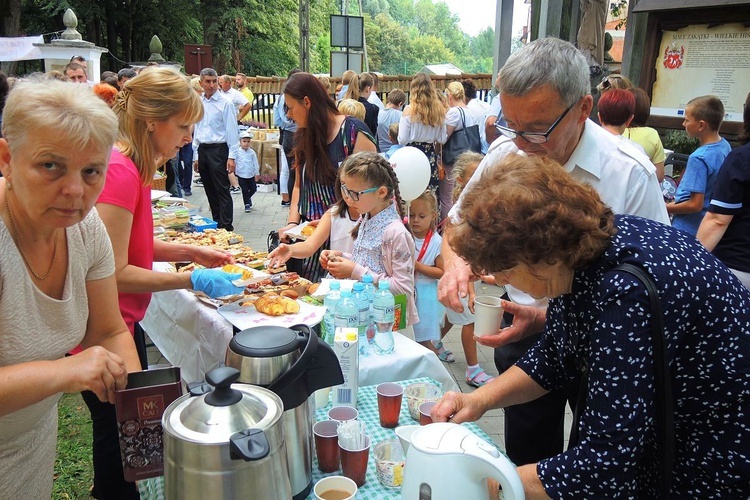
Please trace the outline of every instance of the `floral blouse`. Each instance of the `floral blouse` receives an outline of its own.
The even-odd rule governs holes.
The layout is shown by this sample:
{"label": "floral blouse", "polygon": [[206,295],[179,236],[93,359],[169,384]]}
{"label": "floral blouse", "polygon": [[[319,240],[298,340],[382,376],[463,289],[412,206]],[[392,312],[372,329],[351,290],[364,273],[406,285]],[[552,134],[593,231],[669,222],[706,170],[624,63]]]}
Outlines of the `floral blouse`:
{"label": "floral blouse", "polygon": [[394,295],[403,294],[407,295],[407,321],[409,326],[419,322],[415,301],[415,289],[414,266],[416,255],[413,239],[401,220],[394,203],[373,217],[363,216],[351,258],[355,264],[351,277],[358,280],[367,273],[372,274],[375,285],[382,279],[389,280],[390,290]]}

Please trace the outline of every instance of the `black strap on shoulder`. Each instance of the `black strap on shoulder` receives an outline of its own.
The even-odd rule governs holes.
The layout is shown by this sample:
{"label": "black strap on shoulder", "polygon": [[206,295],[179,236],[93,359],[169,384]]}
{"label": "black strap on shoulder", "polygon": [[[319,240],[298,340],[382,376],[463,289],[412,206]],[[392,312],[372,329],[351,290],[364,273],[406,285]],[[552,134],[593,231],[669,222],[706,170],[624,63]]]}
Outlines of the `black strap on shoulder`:
{"label": "black strap on shoulder", "polygon": [[[674,405],[672,385],[666,341],[664,334],[664,316],[655,283],[647,271],[640,267],[629,263],[622,263],[611,270],[626,272],[634,276],[643,283],[648,293],[651,311],[651,326],[654,362],[654,379],[655,393],[657,454],[659,462],[660,475],[659,498],[665,499],[669,497],[671,484],[675,450],[674,435]],[[579,369],[582,373],[573,418],[573,424],[570,435],[569,447],[574,446],[578,441],[578,430],[580,417],[586,407],[586,398],[588,387],[588,367],[584,361]]]}

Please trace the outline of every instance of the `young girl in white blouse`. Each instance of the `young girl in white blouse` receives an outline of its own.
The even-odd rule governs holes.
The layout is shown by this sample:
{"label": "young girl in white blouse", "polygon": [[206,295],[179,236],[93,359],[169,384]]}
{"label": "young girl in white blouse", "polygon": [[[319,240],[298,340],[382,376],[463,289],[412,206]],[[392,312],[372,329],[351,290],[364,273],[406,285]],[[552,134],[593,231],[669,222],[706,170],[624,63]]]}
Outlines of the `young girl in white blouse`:
{"label": "young girl in white blouse", "polygon": [[411,202],[409,220],[413,233],[417,255],[415,266],[416,284],[416,304],[420,320],[414,327],[415,340],[424,346],[438,354],[438,343],[441,337],[440,323],[445,311],[444,307],[438,302],[437,293],[438,280],[443,276],[443,262],[440,253],[442,238],[436,231],[437,198],[428,190]]}
{"label": "young girl in white blouse", "polygon": [[419,321],[415,303],[414,282],[415,247],[413,238],[404,224],[398,208],[401,202],[396,175],[389,162],[376,153],[364,152],[349,156],[340,166],[341,193],[346,201],[361,213],[360,221],[353,231],[355,238],[352,254],[347,254],[338,250],[324,250],[320,258],[321,266],[338,279],[350,278],[359,280],[366,274],[371,274],[376,285],[381,279],[388,279],[393,295],[404,294],[407,298],[407,325],[413,325]]}
{"label": "young girl in white blouse", "polygon": [[[353,252],[354,238],[351,234],[359,218],[360,214],[350,198],[344,197],[329,209],[318,222],[313,232],[305,240],[292,244],[281,244],[269,254],[270,263],[274,268],[284,264],[291,258],[302,259],[312,256],[326,241],[330,239],[329,249],[349,253]],[[340,178],[336,182],[340,187]]]}

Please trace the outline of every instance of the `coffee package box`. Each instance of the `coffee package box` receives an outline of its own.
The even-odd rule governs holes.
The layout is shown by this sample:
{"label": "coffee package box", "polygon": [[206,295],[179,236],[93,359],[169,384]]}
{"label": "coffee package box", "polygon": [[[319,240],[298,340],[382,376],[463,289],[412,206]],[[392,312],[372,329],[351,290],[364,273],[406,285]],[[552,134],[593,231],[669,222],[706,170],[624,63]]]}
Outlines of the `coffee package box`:
{"label": "coffee package box", "polygon": [[134,481],[163,475],[163,439],[162,416],[167,407],[183,394],[179,367],[171,367],[128,374],[128,388],[114,392],[122,461],[125,480]]}

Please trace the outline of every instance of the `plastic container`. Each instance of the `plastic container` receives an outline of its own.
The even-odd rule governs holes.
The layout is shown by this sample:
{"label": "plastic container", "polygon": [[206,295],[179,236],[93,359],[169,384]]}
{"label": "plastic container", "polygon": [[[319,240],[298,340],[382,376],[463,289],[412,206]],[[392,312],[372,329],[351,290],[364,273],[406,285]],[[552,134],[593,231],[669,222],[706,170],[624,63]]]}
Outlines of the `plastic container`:
{"label": "plastic container", "polygon": [[369,302],[369,319],[367,331],[367,339],[370,345],[373,343],[375,331],[372,318],[373,310],[373,304],[374,296],[377,290],[374,284],[372,275],[368,273],[363,276],[361,281],[364,285],[364,290]]}
{"label": "plastic container", "polygon": [[366,357],[369,353],[369,345],[367,339],[367,331],[370,320],[370,312],[369,301],[364,290],[364,284],[360,282],[353,283],[352,296],[356,303],[358,308],[358,320],[357,325],[359,336],[359,341],[360,357]]}
{"label": "plastic container", "polygon": [[341,292],[341,298],[337,304],[334,319],[334,324],[336,328],[357,328],[359,313],[357,305],[352,296],[351,291],[345,290]]}
{"label": "plastic container", "polygon": [[330,283],[330,289],[324,299],[324,305],[326,309],[322,326],[324,341],[330,345],[333,346],[335,334],[335,320],[336,308],[341,298],[340,284],[337,280]]}
{"label": "plastic container", "polygon": [[389,288],[389,283],[385,280],[381,280],[373,300],[373,319],[375,331],[373,346],[376,353],[383,355],[392,353],[394,349],[393,326],[395,319],[395,300]]}
{"label": "plastic container", "polygon": [[208,229],[216,229],[218,225],[216,221],[199,216],[194,216],[190,218],[189,227],[194,231],[198,232],[202,232]]}

